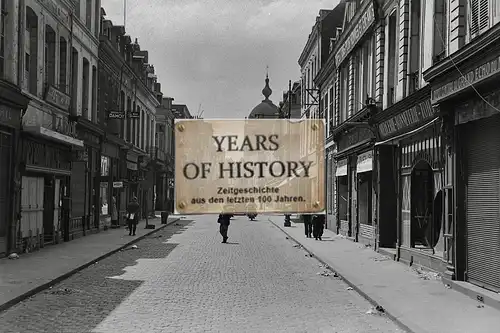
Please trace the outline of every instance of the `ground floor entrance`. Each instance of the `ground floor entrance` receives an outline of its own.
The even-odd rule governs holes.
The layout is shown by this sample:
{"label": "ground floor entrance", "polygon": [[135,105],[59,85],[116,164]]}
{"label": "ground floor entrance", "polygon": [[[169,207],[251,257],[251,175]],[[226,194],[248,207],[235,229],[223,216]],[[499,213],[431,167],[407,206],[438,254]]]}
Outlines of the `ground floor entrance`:
{"label": "ground floor entrance", "polygon": [[11,173],[13,149],[13,137],[12,132],[7,129],[2,129],[0,126],[0,257],[5,255],[8,250],[8,241],[11,207],[12,203],[11,198]]}
{"label": "ground floor entrance", "polygon": [[500,116],[496,115],[491,117],[470,122],[461,126],[461,137],[466,137],[464,150],[466,169],[465,195],[466,199],[465,209],[466,213],[466,238],[467,254],[466,277],[470,282],[495,291],[500,291],[500,155],[499,151],[500,143]]}

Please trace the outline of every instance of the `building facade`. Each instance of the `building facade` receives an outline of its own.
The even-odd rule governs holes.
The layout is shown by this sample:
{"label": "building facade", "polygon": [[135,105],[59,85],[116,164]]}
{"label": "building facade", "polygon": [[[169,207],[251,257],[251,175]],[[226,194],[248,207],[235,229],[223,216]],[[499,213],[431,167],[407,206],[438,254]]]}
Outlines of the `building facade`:
{"label": "building facade", "polygon": [[19,66],[21,80],[19,84],[26,95],[30,96],[31,100],[22,121],[22,137],[20,163],[20,184],[21,188],[19,202],[16,206],[20,217],[16,227],[16,241],[15,248],[19,251],[31,251],[47,244],[70,240],[70,233],[72,218],[70,203],[72,185],[71,180],[73,154],[84,147],[83,141],[77,137],[75,120],[70,117],[76,117],[81,109],[81,101],[77,96],[84,73],[78,70],[78,59],[74,57],[73,35],[74,26],[78,20],[73,14],[77,10],[73,2],[61,1],[43,1],[27,0],[19,3],[20,18],[19,27],[19,44],[22,56]]}
{"label": "building facade", "polygon": [[22,126],[21,116],[26,112],[29,101],[28,97],[19,86],[22,80],[19,69],[20,64],[23,60],[22,53],[19,52],[20,33],[18,33],[20,25],[19,16],[21,9],[16,1],[1,0],[0,5],[1,14],[0,19],[1,35],[0,44],[0,258],[15,250],[17,242],[17,237],[20,225],[17,214],[18,197],[11,195],[19,191],[20,181],[18,163],[20,152],[20,130]]}
{"label": "building facade", "polygon": [[377,58],[375,52],[375,44],[376,3],[372,1],[352,1],[345,4],[342,29],[333,46],[332,51],[335,64],[334,104],[335,114],[333,119],[329,119],[332,129],[329,133],[333,139],[336,151],[333,164],[336,164],[335,177],[336,193],[335,193],[337,228],[340,233],[354,240],[369,244],[374,242],[375,231],[373,210],[374,206],[374,199],[373,186],[374,178],[372,165],[373,157],[374,132],[367,123],[371,116],[378,111],[379,107],[377,103],[381,88],[377,91],[376,81],[381,75],[380,70],[377,66]]}
{"label": "building facade", "polygon": [[[330,50],[330,41],[337,33],[337,27],[339,19],[339,11],[321,9],[309,35],[305,46],[302,51],[298,61],[301,73],[301,86],[302,90],[301,95],[302,100],[301,103],[302,107],[301,118],[324,119],[325,117],[324,110],[320,107],[323,102],[319,87],[315,79],[326,62],[327,62]],[[311,144],[311,139],[314,134],[311,129],[305,136],[300,147],[300,158],[315,160],[315,157],[311,155],[316,153]],[[314,185],[305,191],[312,193],[316,193],[322,189],[318,188]],[[325,184],[325,192],[328,184]],[[328,127],[325,131],[328,132]],[[327,220],[327,227],[329,226]]]}
{"label": "building facade", "polygon": [[441,139],[442,153],[446,162],[443,179],[442,204],[444,260],[447,267],[448,278],[472,283],[495,292],[500,291],[500,221],[498,213],[500,209],[500,156],[498,152],[500,118],[499,95],[496,83],[500,77],[500,4],[496,0],[473,1],[461,1],[450,2],[440,17],[439,26],[435,27],[434,36],[438,36],[439,46],[434,52],[435,57],[425,66],[424,79],[430,82],[431,87],[428,98],[441,118]]}
{"label": "building facade", "polygon": [[335,91],[336,75],[335,53],[333,51],[337,41],[340,37],[343,28],[345,9],[345,3],[340,3],[333,9],[331,14],[333,22],[335,35],[329,41],[327,59],[321,67],[314,79],[314,83],[318,88],[321,98],[320,109],[326,122],[325,143],[326,165],[326,227],[333,231],[337,232],[338,228],[336,208],[336,179],[335,175],[336,171],[336,165],[334,157],[336,153],[336,145],[332,135],[335,123],[334,122]]}
{"label": "building facade", "polygon": [[[450,269],[449,235],[450,229],[448,204],[452,179],[449,166],[451,161],[443,141],[443,117],[431,103],[431,87],[424,79],[422,73],[440,61],[446,52],[446,39],[440,38],[446,11],[442,2],[437,1],[430,7],[420,0],[383,2],[355,1],[346,3],[343,29],[333,48],[335,60],[335,97],[332,135],[337,149],[335,154],[337,191],[336,196],[338,231],[356,241],[366,243],[400,261],[418,264],[443,273]],[[432,22],[434,17],[436,23],[428,25],[423,22]]]}
{"label": "building facade", "polygon": [[163,167],[162,165],[156,180],[156,210],[166,211],[170,213],[173,213],[174,169],[174,151],[175,147],[174,136],[174,115],[172,112],[172,104],[173,98],[163,96],[161,105],[156,110],[156,148],[157,159],[163,162]]}
{"label": "building facade", "polygon": [[105,11],[101,10],[102,25],[99,50],[99,99],[98,103],[99,117],[106,131],[106,137],[100,162],[102,166],[99,174],[100,204],[102,208],[101,214],[108,218],[110,212],[108,208],[110,203],[116,202],[118,213],[122,222],[127,203],[136,196],[141,206],[141,216],[145,217],[154,212],[155,186],[155,153],[156,109],[160,104],[161,97],[160,86],[157,81],[153,66],[148,63],[148,52],[140,49],[137,39],[133,43],[130,36],[126,35],[124,27],[115,25],[105,18]]}

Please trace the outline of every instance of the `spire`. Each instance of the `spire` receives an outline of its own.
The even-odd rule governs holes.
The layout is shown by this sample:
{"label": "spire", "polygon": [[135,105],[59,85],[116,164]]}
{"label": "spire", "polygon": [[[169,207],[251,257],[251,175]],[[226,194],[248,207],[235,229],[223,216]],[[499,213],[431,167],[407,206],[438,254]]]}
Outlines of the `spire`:
{"label": "spire", "polygon": [[268,68],[266,65],[266,75],[265,84],[266,82],[264,89],[263,87],[262,93],[265,97],[265,101],[269,100],[269,97],[272,93],[272,91],[270,87],[269,86]]}

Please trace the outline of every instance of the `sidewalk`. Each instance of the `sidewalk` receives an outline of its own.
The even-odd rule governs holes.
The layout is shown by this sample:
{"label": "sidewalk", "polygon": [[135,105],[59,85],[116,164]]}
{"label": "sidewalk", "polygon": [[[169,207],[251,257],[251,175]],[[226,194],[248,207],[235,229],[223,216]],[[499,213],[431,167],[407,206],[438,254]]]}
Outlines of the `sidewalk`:
{"label": "sidewalk", "polygon": [[7,258],[0,259],[0,312],[16,303],[39,292],[96,262],[134,243],[148,235],[157,231],[179,220],[181,216],[173,216],[168,218],[168,223],[162,225],[160,218],[149,219],[149,224],[155,224],[156,229],[145,229],[145,219],[140,222],[137,227],[136,236],[129,236],[125,227],[103,231],[65,243],[48,246],[35,252],[20,255],[19,259],[12,260]]}
{"label": "sidewalk", "polygon": [[303,223],[292,223],[292,227],[286,228],[282,226],[282,217],[273,216],[269,220],[292,239],[301,244],[305,250],[311,253],[319,260],[326,264],[348,283],[354,289],[373,303],[382,306],[388,315],[408,330],[415,333],[497,333],[500,329],[500,311],[480,303],[463,294],[446,287],[439,278],[425,280],[413,269],[402,263],[394,261],[361,244],[350,241],[329,230],[324,231],[323,241],[317,241],[312,238],[305,238]]}

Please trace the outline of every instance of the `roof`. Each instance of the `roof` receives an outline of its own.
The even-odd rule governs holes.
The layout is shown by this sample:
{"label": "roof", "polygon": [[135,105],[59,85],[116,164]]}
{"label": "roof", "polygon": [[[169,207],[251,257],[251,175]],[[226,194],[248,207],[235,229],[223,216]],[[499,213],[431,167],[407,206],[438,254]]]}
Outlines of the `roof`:
{"label": "roof", "polygon": [[252,119],[253,118],[277,118],[279,110],[277,106],[268,98],[272,94],[272,90],[269,86],[269,79],[267,75],[265,80],[266,84],[262,91],[265,98],[261,103],[254,107],[250,114],[248,118]]}

